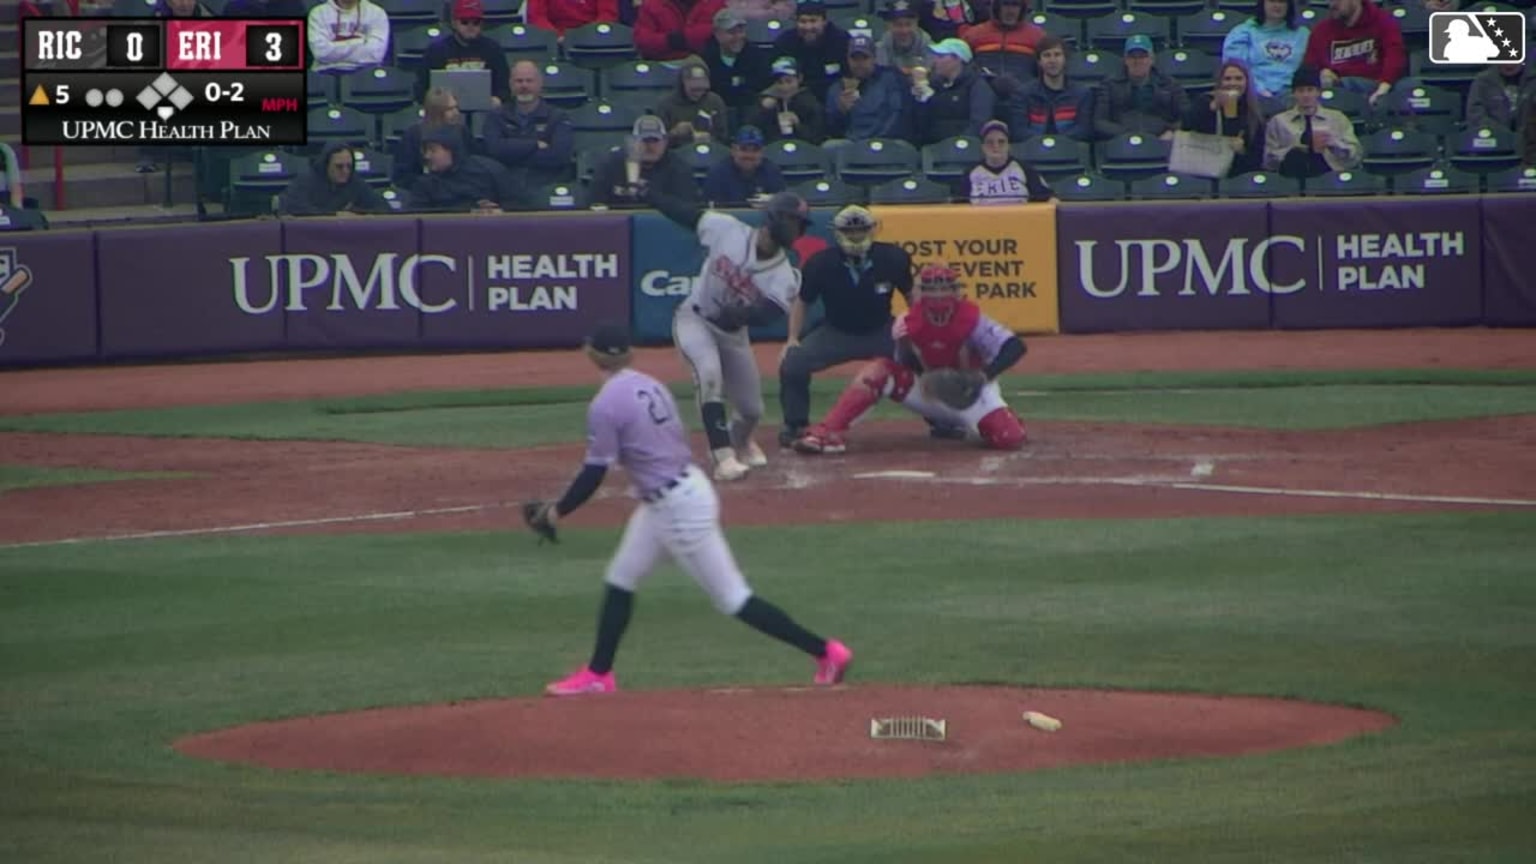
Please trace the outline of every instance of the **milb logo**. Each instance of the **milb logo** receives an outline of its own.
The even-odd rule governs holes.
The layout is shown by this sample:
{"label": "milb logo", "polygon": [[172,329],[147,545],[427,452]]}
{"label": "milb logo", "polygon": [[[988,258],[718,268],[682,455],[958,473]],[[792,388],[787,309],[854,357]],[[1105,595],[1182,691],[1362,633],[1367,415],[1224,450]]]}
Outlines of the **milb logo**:
{"label": "milb logo", "polygon": [[1439,65],[1522,64],[1526,61],[1527,24],[1524,14],[1518,11],[1494,12],[1435,12],[1430,15],[1430,61]]}

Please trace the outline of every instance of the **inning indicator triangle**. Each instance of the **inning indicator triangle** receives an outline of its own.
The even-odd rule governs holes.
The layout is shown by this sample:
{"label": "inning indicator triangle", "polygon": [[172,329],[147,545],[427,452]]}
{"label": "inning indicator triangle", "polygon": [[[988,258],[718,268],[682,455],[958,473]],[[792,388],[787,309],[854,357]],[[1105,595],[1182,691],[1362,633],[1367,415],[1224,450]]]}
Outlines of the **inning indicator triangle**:
{"label": "inning indicator triangle", "polygon": [[35,90],[29,101],[29,105],[34,106],[46,106],[51,103],[41,85],[38,85]]}

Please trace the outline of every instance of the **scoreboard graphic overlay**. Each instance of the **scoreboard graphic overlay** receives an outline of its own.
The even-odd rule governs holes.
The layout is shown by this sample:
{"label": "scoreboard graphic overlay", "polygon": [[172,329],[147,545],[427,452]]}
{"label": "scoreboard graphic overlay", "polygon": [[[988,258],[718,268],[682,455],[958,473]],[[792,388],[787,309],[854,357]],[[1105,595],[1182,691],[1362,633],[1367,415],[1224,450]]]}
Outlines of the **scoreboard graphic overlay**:
{"label": "scoreboard graphic overlay", "polygon": [[305,77],[306,49],[305,21],[184,18],[25,18],[21,94],[24,145],[193,144],[200,146],[276,146],[305,144],[307,111]]}

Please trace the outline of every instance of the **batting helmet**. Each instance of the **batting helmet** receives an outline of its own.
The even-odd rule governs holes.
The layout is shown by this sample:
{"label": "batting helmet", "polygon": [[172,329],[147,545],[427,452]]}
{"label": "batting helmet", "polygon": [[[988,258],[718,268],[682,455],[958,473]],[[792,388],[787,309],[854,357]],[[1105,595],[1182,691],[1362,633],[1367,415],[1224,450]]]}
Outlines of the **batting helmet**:
{"label": "batting helmet", "polygon": [[791,247],[800,237],[804,235],[809,224],[809,204],[796,193],[785,191],[774,194],[765,205],[765,224],[769,235],[777,245],[784,249]]}
{"label": "batting helmet", "polygon": [[873,242],[873,234],[878,224],[872,213],[862,206],[849,205],[837,213],[832,222],[835,239],[846,256],[860,258],[867,254]]}

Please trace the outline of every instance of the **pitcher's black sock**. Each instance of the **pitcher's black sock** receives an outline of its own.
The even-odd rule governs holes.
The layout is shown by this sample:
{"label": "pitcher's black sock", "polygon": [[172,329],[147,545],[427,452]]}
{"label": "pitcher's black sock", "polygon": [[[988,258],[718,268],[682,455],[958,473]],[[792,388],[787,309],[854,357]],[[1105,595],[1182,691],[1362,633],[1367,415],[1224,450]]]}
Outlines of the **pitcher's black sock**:
{"label": "pitcher's black sock", "polygon": [[816,658],[822,657],[826,652],[826,640],[806,630],[793,620],[785,611],[753,595],[736,615],[742,621],[762,633],[794,646]]}
{"label": "pitcher's black sock", "polygon": [[600,611],[596,644],[589,668],[594,673],[605,674],[611,671],[619,644],[630,621],[634,596],[633,592],[607,584]]}
{"label": "pitcher's black sock", "polygon": [[732,443],[725,405],[723,402],[704,402],[701,408],[702,419],[711,451],[732,447]]}

